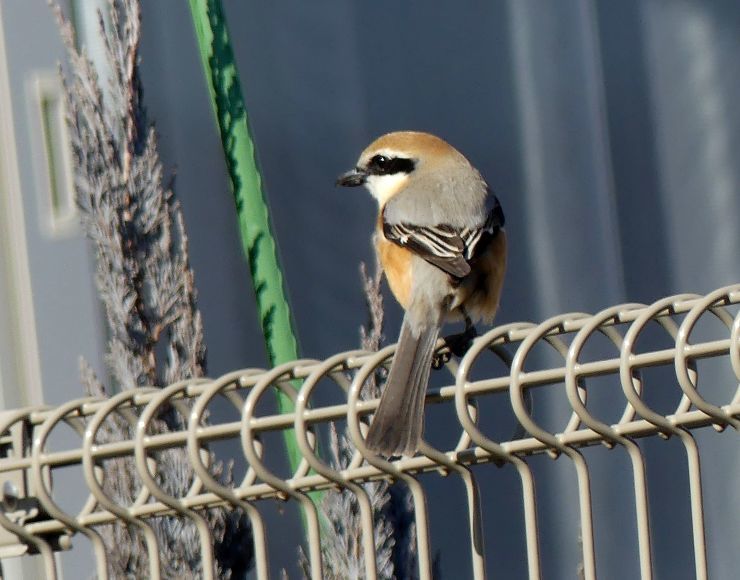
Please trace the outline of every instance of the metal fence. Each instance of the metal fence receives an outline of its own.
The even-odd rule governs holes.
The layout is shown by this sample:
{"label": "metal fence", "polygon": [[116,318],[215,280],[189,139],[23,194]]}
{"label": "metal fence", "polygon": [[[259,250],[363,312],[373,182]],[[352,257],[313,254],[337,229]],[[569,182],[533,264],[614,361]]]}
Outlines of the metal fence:
{"label": "metal fence", "polygon": [[[205,575],[213,568],[210,532],[198,510],[227,503],[244,509],[253,524],[257,577],[268,578],[267,553],[269,544],[259,503],[270,497],[299,503],[305,515],[308,553],[312,576],[321,578],[320,517],[308,491],[336,488],[357,496],[363,527],[362,550],[375,554],[371,514],[362,482],[388,477],[408,485],[415,507],[419,572],[421,578],[430,578],[431,562],[428,517],[420,473],[439,470],[461,478],[467,495],[470,555],[475,578],[486,577],[476,466],[490,462],[513,465],[520,480],[529,577],[541,578],[535,481],[529,456],[544,453],[570,461],[577,477],[583,577],[594,578],[596,573],[590,478],[593,472],[580,449],[593,444],[624,447],[630,461],[641,576],[649,579],[653,575],[644,453],[637,441],[646,437],[676,437],[685,449],[696,578],[708,577],[699,449],[692,431],[706,426],[737,431],[740,424],[740,318],[740,285],[720,289],[705,296],[682,295],[665,298],[651,305],[622,304],[593,315],[573,313],[551,318],[539,324],[519,323],[502,325],[479,337],[464,358],[448,365],[455,382],[430,391],[426,404],[452,406],[460,426],[456,444],[441,450],[424,443],[417,457],[387,461],[367,450],[362,443],[367,421],[378,401],[362,401],[361,391],[368,378],[393,356],[394,345],[375,353],[355,351],[338,354],[322,361],[300,360],[269,370],[252,369],[230,373],[218,379],[182,382],[160,390],[146,388],[120,393],[106,400],[84,398],[53,408],[36,408],[5,412],[0,415],[0,481],[4,481],[0,556],[40,553],[49,579],[55,576],[54,551],[68,547],[72,533],[85,534],[92,543],[100,576],[105,576],[106,554],[95,527],[119,519],[145,530],[153,570],[157,570],[157,547],[149,523],[153,517],[175,513],[194,522],[200,534]],[[132,505],[118,505],[103,492],[101,464],[116,457],[132,457],[142,483],[140,495]],[[173,448],[185,449],[196,474],[185,497],[170,497],[156,479],[156,451]],[[240,441],[246,468],[245,478],[234,488],[223,487],[209,472],[207,445],[228,438]],[[265,462],[261,434],[293,428],[304,460],[290,478],[281,477]],[[315,431],[333,421],[344,421],[357,450],[348,468],[340,470],[326,463],[317,449]],[[76,514],[63,510],[53,488],[53,470],[69,466],[81,468],[89,491],[89,499]],[[519,427],[509,440],[495,441],[481,426],[485,397],[506,393]],[[666,415],[651,407],[644,396],[643,370],[657,365],[672,369],[670,383],[661,386],[675,397],[674,411]],[[540,389],[563,389],[570,407],[568,419],[558,430],[542,426],[533,394]],[[698,389],[700,360],[711,358],[725,366],[731,379],[722,401]],[[619,393],[619,420],[610,422],[588,407],[589,380],[605,376],[614,380],[594,386]],[[153,435],[149,424],[167,404],[180,411],[185,420],[181,431]],[[130,422],[133,435],[129,440],[100,443],[100,426],[114,413]],[[290,395],[296,404],[294,413],[260,415],[258,409],[277,388]],[[311,401],[322,381],[342,389],[343,404],[319,406]],[[51,450],[56,431],[66,424],[81,437],[80,447],[64,451]],[[215,414],[206,420],[207,410],[217,398],[227,400],[241,416],[238,420],[219,422]],[[646,349],[638,344],[649,328],[658,330],[669,344]],[[367,578],[375,578],[375,558],[365,558]],[[553,360],[557,361],[532,370],[532,359]],[[709,339],[696,329],[712,319]]]}

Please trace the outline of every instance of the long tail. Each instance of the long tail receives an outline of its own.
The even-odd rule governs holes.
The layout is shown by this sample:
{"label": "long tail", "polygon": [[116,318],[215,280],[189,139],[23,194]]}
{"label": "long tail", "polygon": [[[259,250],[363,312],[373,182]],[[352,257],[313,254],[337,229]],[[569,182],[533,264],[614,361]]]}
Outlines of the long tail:
{"label": "long tail", "polygon": [[437,325],[421,331],[417,334],[412,330],[406,318],[404,318],[397,349],[381,399],[368,433],[366,443],[370,449],[388,456],[405,454],[412,455],[416,452],[422,435],[424,419],[424,400],[435,346],[440,329]]}

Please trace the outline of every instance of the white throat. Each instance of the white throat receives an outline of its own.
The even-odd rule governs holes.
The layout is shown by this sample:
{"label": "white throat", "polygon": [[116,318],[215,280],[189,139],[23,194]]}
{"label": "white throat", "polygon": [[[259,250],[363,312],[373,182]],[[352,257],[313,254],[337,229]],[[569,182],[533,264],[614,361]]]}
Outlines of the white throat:
{"label": "white throat", "polygon": [[370,193],[378,202],[381,207],[402,188],[404,187],[409,177],[407,173],[398,173],[389,175],[371,175],[366,178],[366,186]]}

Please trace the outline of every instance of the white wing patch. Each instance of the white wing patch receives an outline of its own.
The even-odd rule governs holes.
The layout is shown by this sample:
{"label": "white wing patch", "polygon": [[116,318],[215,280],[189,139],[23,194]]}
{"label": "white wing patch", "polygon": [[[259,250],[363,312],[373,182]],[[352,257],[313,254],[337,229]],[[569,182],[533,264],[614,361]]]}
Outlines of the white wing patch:
{"label": "white wing patch", "polygon": [[493,236],[502,226],[500,216],[500,206],[497,205],[488,215],[485,223],[481,226],[473,228],[463,228],[459,234],[465,246],[464,256],[467,261],[471,260],[476,254],[476,250],[484,235],[487,234]]}

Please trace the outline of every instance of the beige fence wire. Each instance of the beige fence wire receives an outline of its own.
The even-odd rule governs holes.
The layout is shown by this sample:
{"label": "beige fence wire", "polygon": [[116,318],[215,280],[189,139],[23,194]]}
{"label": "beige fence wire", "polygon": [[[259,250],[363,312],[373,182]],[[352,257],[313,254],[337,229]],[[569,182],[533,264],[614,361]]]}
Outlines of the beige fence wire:
{"label": "beige fence wire", "polygon": [[[53,408],[32,408],[0,413],[0,474],[4,495],[0,519],[0,557],[37,553],[42,556],[48,579],[56,577],[54,551],[69,547],[72,534],[84,534],[92,544],[100,577],[106,574],[106,554],[95,526],[120,519],[144,530],[154,577],[159,567],[156,537],[149,523],[154,516],[176,513],[195,522],[200,535],[205,576],[213,569],[211,539],[200,509],[227,504],[244,508],[253,526],[258,578],[268,578],[268,543],[260,502],[271,497],[300,503],[305,515],[309,561],[313,577],[321,577],[320,517],[308,491],[337,488],[358,496],[363,528],[363,550],[374,554],[371,509],[361,482],[388,477],[408,484],[414,501],[420,578],[430,578],[431,560],[425,493],[417,475],[433,470],[460,476],[466,492],[472,569],[476,578],[486,577],[479,494],[475,480],[476,465],[483,463],[512,464],[521,484],[529,577],[541,578],[535,481],[527,456],[544,453],[570,460],[577,474],[583,573],[588,580],[596,576],[589,465],[579,449],[594,444],[623,447],[630,460],[641,576],[653,577],[644,454],[636,441],[643,437],[675,437],[685,447],[696,578],[708,577],[699,451],[692,432],[701,427],[738,430],[740,423],[740,318],[740,285],[722,288],[705,296],[682,295],[665,298],[651,305],[623,304],[593,315],[574,313],[553,317],[540,324],[520,323],[502,325],[479,337],[462,360],[448,364],[455,383],[430,391],[426,404],[453,406],[460,427],[455,444],[441,450],[424,443],[417,457],[388,461],[371,453],[363,444],[366,421],[378,402],[361,400],[361,387],[380,365],[388,365],[394,345],[375,353],[355,351],[338,354],[323,361],[299,360],[270,370],[254,369],[233,372],[217,379],[181,382],[160,390],[143,388],[106,399],[84,398]],[[156,477],[156,453],[168,448],[185,448],[196,474],[186,497],[169,497]],[[103,491],[101,466],[107,459],[132,457],[141,481],[140,495],[132,505],[119,505]],[[245,478],[234,488],[225,488],[210,474],[208,444],[222,439],[239,439],[247,466]],[[261,434],[293,428],[304,460],[287,480],[271,470],[264,458]],[[349,466],[341,471],[327,464],[315,448],[315,430],[333,421],[345,421],[357,450]],[[519,427],[508,441],[495,441],[482,428],[479,412],[486,397],[506,393]],[[53,483],[54,470],[72,465],[82,470],[90,495],[77,514],[63,510]],[[534,388],[563,389],[571,410],[561,429],[546,429],[538,420],[538,404],[532,404]],[[641,370],[657,366],[672,368],[672,381],[660,387],[675,393],[675,409],[669,414],[658,412],[647,404]],[[589,378],[612,377],[609,388],[619,393],[621,415],[615,423],[597,415],[588,405]],[[733,378],[723,391],[729,395],[718,401],[715,391],[699,390],[699,359],[719,360]],[[154,435],[149,426],[166,405],[178,410],[185,420],[183,430]],[[133,436],[128,440],[103,443],[100,436],[105,420],[114,414],[130,423]],[[295,399],[295,413],[260,415],[263,403],[279,389]],[[321,382],[329,382],[342,390],[343,404],[319,406],[311,402]],[[78,433],[82,444],[72,450],[52,451],[55,434],[64,425]],[[240,420],[219,422],[215,415],[205,419],[215,399],[226,399],[240,415]],[[666,348],[641,350],[637,344],[648,328],[658,328],[669,343]],[[557,357],[556,365],[531,370],[531,360],[540,357],[543,344]],[[502,372],[475,379],[485,359],[495,359]],[[614,353],[592,360],[587,354],[596,340]],[[709,318],[714,337],[699,341],[696,329]],[[375,578],[375,558],[365,558],[366,577]],[[303,384],[297,394],[292,386],[297,378]]]}

